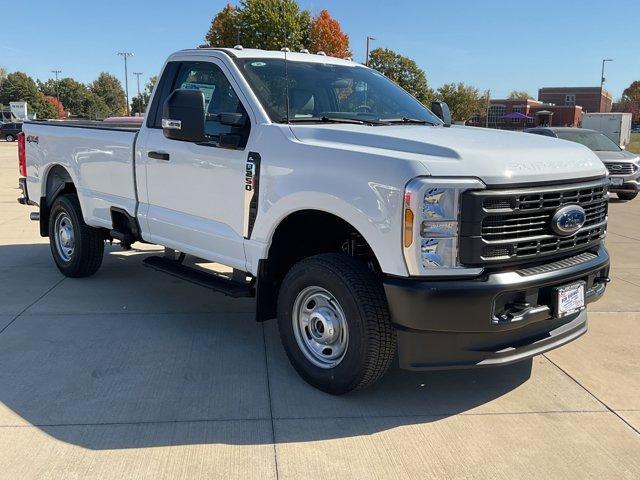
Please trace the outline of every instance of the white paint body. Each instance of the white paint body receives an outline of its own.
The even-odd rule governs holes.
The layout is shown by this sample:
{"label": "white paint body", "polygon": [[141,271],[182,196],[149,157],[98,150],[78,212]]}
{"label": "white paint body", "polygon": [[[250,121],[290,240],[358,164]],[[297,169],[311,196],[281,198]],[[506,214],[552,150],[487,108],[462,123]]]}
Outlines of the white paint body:
{"label": "white paint body", "polygon": [[[193,60],[217,63],[224,70],[251,118],[251,133],[245,150],[233,150],[167,140],[161,131],[143,125],[136,138],[135,131],[73,128],[34,123],[24,125],[26,136],[38,136],[38,142],[27,143],[28,191],[34,201],[46,195],[46,175],[55,164],[66,168],[77,188],[85,222],[91,226],[111,228],[110,207],[118,207],[139,218],[143,239],[256,274],[259,260],[267,257],[272,235],[282,220],[296,211],[309,209],[329,212],[351,224],[370,244],[384,273],[408,276],[402,248],[402,209],[405,184],[417,176],[474,177],[489,185],[507,186],[526,183],[557,182],[605,176],[606,171],[601,161],[586,147],[541,136],[461,126],[450,127],[419,125],[374,126],[342,124],[310,125],[273,124],[228,53],[205,49],[179,52],[170,57],[170,61]],[[245,239],[243,232],[245,166],[248,152],[258,152],[261,157],[259,208],[251,238]],[[364,67],[344,60],[307,54],[288,54],[289,61],[310,61]],[[282,52],[234,51],[236,55],[283,58]],[[171,153],[171,162],[148,158],[150,150]]]}
{"label": "white paint body", "polygon": [[604,134],[617,144],[622,147],[626,146],[630,143],[631,135],[632,117],[632,113],[585,113],[582,118],[582,128],[599,131]]}

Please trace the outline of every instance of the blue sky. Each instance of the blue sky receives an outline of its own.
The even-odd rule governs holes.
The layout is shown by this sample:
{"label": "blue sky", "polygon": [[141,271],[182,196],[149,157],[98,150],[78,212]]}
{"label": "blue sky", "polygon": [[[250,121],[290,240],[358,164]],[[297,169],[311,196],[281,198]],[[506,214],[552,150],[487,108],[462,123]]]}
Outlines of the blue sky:
{"label": "blue sky", "polygon": [[[367,34],[377,37],[372,46],[387,47],[414,58],[427,73],[429,84],[435,87],[448,82],[466,82],[482,90],[491,89],[493,98],[505,96],[512,90],[526,90],[535,97],[540,86],[590,86],[599,84],[601,58],[615,58],[607,67],[605,87],[617,98],[631,81],[640,79],[640,44],[637,33],[637,20],[640,16],[640,2],[636,0],[583,1],[551,0],[522,1],[518,0],[455,0],[443,1],[421,0],[299,0],[300,5],[315,14],[325,7],[338,19],[350,37],[355,60],[363,61]],[[180,2],[164,0],[112,0],[105,2],[70,0],[22,0],[11,2],[11,13],[2,15],[0,34],[0,65],[11,71],[20,70],[40,79],[50,78],[52,69],[63,69],[63,76],[71,76],[83,82],[90,82],[103,70],[123,77],[123,64],[116,52],[124,50],[134,52],[129,71],[143,71],[143,79],[156,74],[168,54],[178,49],[194,47],[201,43],[213,16],[227,2],[208,0],[191,0]],[[131,92],[135,87],[134,77],[130,75]]]}

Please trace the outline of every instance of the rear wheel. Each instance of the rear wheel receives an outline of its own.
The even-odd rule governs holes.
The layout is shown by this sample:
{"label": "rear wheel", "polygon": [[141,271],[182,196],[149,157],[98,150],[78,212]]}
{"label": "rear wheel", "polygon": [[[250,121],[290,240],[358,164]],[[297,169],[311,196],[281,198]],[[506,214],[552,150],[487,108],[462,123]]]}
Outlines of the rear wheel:
{"label": "rear wheel", "polygon": [[80,206],[77,196],[73,194],[65,194],[55,199],[50,212],[49,225],[49,237],[52,254],[55,262],[60,271],[67,277],[84,277],[92,275],[98,270],[102,262],[104,250],[104,236],[100,230],[87,226],[83,219]]}
{"label": "rear wheel", "polygon": [[7,134],[9,135],[6,135],[5,140],[8,142],[13,142],[15,141],[15,137],[11,134]]}
{"label": "rear wheel", "polygon": [[393,360],[396,349],[396,336],[391,323],[385,296],[380,280],[362,264],[350,257],[339,254],[322,254],[302,260],[292,267],[281,285],[278,301],[278,322],[281,339],[290,361],[299,374],[310,384],[330,394],[342,394],[371,385],[384,375]]}
{"label": "rear wheel", "polygon": [[638,192],[617,192],[617,195],[619,199],[624,200],[633,200],[638,194]]}

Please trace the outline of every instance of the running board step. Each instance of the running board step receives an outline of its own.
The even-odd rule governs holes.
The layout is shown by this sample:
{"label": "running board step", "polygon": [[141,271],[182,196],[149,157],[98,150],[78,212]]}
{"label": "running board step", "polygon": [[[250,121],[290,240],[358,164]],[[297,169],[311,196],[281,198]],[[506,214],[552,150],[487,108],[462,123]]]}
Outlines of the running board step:
{"label": "running board step", "polygon": [[181,279],[185,281],[199,285],[235,298],[255,296],[255,291],[253,286],[248,284],[234,281],[213,273],[207,273],[201,270],[184,265],[173,259],[157,256],[153,256],[145,258],[143,263],[149,267]]}

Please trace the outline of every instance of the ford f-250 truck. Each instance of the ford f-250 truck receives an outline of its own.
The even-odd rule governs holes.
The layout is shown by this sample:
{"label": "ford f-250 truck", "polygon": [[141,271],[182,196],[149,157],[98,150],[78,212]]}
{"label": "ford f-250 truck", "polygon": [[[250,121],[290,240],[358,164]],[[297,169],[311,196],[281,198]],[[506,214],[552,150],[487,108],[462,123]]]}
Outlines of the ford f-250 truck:
{"label": "ford f-250 truck", "polygon": [[[308,383],[336,395],[373,384],[386,372],[397,352],[401,368],[416,370],[502,365],[525,359],[572,341],[587,331],[586,305],[602,296],[608,281],[609,257],[604,245],[609,180],[602,162],[585,146],[532,135],[452,125],[447,106],[437,103],[430,110],[378,72],[352,62],[317,54],[235,49],[197,49],[174,53],[163,67],[142,127],[60,122],[27,122],[19,145],[22,203],[39,205],[40,234],[49,237],[54,261],[64,276],[81,277],[94,274],[101,264],[105,241],[118,240],[126,249],[137,240],[166,246],[165,255],[145,258],[146,265],[236,297],[255,296],[257,321],[277,318],[282,343],[293,366]],[[193,256],[233,268],[233,275],[224,276],[188,264]]]}

